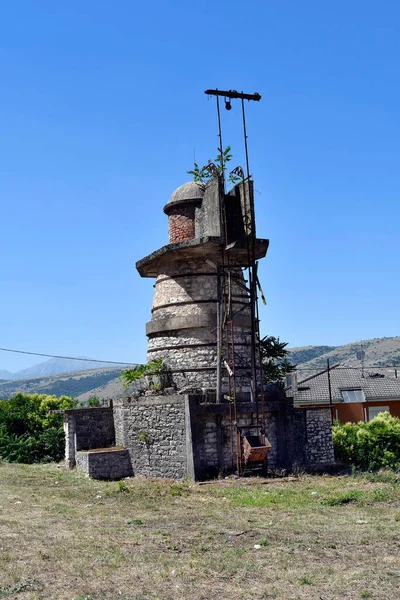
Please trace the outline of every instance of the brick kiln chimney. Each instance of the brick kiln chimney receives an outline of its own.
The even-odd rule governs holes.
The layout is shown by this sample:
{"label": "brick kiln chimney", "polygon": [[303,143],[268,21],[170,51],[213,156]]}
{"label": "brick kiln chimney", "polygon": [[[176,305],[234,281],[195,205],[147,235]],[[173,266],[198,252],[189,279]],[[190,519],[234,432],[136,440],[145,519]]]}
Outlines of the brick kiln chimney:
{"label": "brick kiln chimney", "polygon": [[[169,243],[136,263],[140,276],[156,278],[151,321],[146,324],[146,333],[148,337],[148,360],[162,358],[170,370],[173,383],[178,390],[189,389],[216,391],[218,352],[217,345],[217,315],[221,294],[221,275],[229,261],[229,276],[224,276],[225,293],[229,293],[235,315],[232,333],[234,337],[236,385],[238,393],[248,395],[251,375],[251,316],[249,295],[245,285],[242,268],[248,260],[245,196],[253,182],[236,185],[227,195],[220,189],[221,183],[219,177],[206,184],[191,182],[180,186],[172,195],[163,210],[168,215]],[[265,256],[269,240],[257,239],[255,247],[256,260]],[[227,387],[226,377],[222,377],[222,393],[226,393]]]}

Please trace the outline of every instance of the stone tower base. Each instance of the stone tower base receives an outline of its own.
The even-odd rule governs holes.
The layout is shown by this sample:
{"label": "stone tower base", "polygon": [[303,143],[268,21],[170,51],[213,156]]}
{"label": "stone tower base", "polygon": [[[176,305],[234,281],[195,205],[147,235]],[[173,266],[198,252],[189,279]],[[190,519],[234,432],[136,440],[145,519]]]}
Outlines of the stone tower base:
{"label": "stone tower base", "polygon": [[[85,409],[85,422],[91,422],[91,432],[98,432],[98,440],[92,433],[91,446],[100,449],[104,436],[104,429],[95,425],[99,420],[104,428],[105,416],[111,417],[114,436],[111,443],[108,435],[107,446],[114,444],[129,451],[126,473],[121,471],[119,477],[135,475],[176,478],[180,479],[188,476],[193,480],[207,479],[236,469],[235,446],[236,435],[232,435],[232,423],[229,404],[218,404],[207,402],[203,396],[161,395],[113,400],[113,407]],[[272,446],[268,459],[268,468],[300,469],[310,470],[329,468],[334,462],[330,411],[326,408],[294,408],[290,400],[279,393],[265,402],[266,434]],[[82,420],[78,410],[66,411],[67,465],[72,468],[76,462],[77,451],[87,450],[84,441],[78,437],[76,421]],[[244,432],[254,430],[256,415],[254,403],[239,403],[238,408],[238,425]],[[91,476],[96,477],[96,471],[92,469]],[[73,436],[75,451],[71,446]]]}

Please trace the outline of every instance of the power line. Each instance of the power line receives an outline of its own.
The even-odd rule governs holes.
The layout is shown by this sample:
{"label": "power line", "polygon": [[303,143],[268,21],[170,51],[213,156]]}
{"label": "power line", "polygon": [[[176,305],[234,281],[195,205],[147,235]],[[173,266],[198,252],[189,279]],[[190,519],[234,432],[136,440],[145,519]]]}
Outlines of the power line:
{"label": "power line", "polygon": [[[384,369],[395,368],[400,369],[400,365],[368,365],[363,368],[366,369]],[[307,367],[296,366],[295,370],[302,371],[323,371],[327,369],[322,366],[313,368]],[[362,367],[348,366],[340,366],[332,367],[331,370],[362,370]]]}
{"label": "power line", "polygon": [[[61,355],[56,355],[27,351],[5,348],[0,348],[0,351],[22,354],[62,359],[75,360],[85,362],[93,362],[107,364],[112,364],[130,366],[138,366],[138,363],[131,363],[120,361],[114,361],[100,360],[89,358],[65,356]],[[365,369],[385,369],[394,368],[400,369],[400,365],[367,365]],[[323,371],[324,367],[307,367],[295,366],[295,371]],[[339,365],[333,368],[336,370],[342,370],[346,369],[355,370],[362,370],[362,367]]]}
{"label": "power line", "polygon": [[89,358],[75,357],[56,355],[34,352],[17,350],[15,349],[0,348],[0,351],[16,353],[30,355],[62,359],[75,360],[100,363],[111,364],[123,365],[130,366],[137,366],[137,363],[132,363],[113,361],[109,361],[93,359]]}

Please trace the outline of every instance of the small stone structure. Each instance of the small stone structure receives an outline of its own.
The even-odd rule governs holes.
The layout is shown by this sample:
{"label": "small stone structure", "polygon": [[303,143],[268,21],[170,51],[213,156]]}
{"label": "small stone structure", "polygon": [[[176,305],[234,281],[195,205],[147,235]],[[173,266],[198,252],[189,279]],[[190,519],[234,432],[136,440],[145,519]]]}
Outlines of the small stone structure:
{"label": "small stone structure", "polygon": [[76,451],[85,450],[114,446],[115,442],[115,435],[113,413],[112,409],[109,405],[108,407],[96,407],[90,408],[72,409],[65,411],[64,418],[64,429],[66,437],[66,463],[69,468],[73,468],[76,463]]}
{"label": "small stone structure", "polygon": [[87,475],[94,478],[116,480],[133,474],[129,451],[124,448],[115,447],[115,437],[114,418],[112,406],[107,407],[96,407],[66,410],[64,414],[64,428],[66,440],[66,466],[71,469],[76,467]]}
{"label": "small stone structure", "polygon": [[[210,402],[204,397],[192,395],[170,395],[117,399],[114,404],[116,443],[129,448],[134,474],[182,478],[189,476],[194,480],[202,480],[223,473],[235,471],[235,438],[232,434],[232,424],[229,405]],[[287,400],[283,392],[276,392],[265,403],[266,434],[272,446],[268,459],[268,467],[274,469],[305,469],[309,470],[330,468],[334,460],[331,432],[331,416],[329,410],[306,410],[294,408],[292,402]],[[255,403],[248,402],[238,405],[238,426],[243,432],[251,431],[256,420]]]}
{"label": "small stone structure", "polygon": [[118,480],[133,475],[133,471],[129,451],[125,449],[117,447],[80,451],[76,452],[76,464],[77,468],[88,476],[95,479],[114,480]]}
{"label": "small stone structure", "polygon": [[[162,359],[168,370],[168,392],[148,391],[121,398],[114,398],[111,407],[66,411],[65,420],[67,465],[72,468],[75,464],[90,476],[115,479],[133,474],[179,478],[190,477],[197,480],[236,470],[236,445],[239,431],[250,437],[260,432],[260,423],[271,445],[269,464],[270,468],[301,469],[327,468],[334,462],[330,411],[325,409],[294,408],[293,403],[282,390],[266,391],[262,409],[250,394],[251,369],[261,367],[252,361],[251,341],[252,321],[249,291],[241,268],[249,262],[249,222],[255,238],[254,218],[249,218],[247,198],[252,194],[252,181],[236,185],[228,194],[224,194],[220,178],[216,177],[206,185],[194,182],[185,184],[175,191],[164,208],[169,223],[169,243],[138,262],[136,266],[141,276],[156,278],[151,320],[145,325],[148,338],[148,360]],[[218,323],[222,317],[221,296],[229,298],[232,309],[230,340],[217,340]],[[230,355],[235,376],[235,413],[228,389],[228,367],[218,379],[223,356],[229,356],[229,348],[234,348]],[[267,251],[269,240],[256,238],[253,247],[255,260],[263,258]],[[221,382],[220,394],[216,393],[217,381]],[[225,275],[228,263],[229,275]],[[110,450],[115,445],[119,450]]]}

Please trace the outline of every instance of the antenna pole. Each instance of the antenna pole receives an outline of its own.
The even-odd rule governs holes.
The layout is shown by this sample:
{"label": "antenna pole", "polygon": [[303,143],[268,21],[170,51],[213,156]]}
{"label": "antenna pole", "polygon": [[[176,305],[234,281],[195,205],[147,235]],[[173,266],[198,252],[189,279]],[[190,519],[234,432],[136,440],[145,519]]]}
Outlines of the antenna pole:
{"label": "antenna pole", "polygon": [[[257,343],[258,321],[256,324],[257,312],[258,314],[257,305],[256,272],[255,249],[255,220],[254,201],[251,188],[247,136],[246,120],[244,102],[243,96],[241,99],[244,143],[246,163],[246,173],[247,177],[243,184],[243,191],[246,202],[246,184],[248,187],[248,194],[250,225],[250,247],[248,246],[248,266],[250,293],[251,327],[251,360],[252,382],[251,388],[252,396],[252,401],[256,403],[257,421],[257,425],[259,424],[257,384],[257,362],[256,358],[257,350]],[[260,366],[260,391],[262,394],[262,386],[261,363]]]}
{"label": "antenna pole", "polygon": [[218,118],[218,135],[220,142],[219,150],[220,154],[221,162],[221,173],[223,193],[225,193],[225,170],[223,150],[222,134],[221,121],[220,110],[219,99],[219,95],[216,95],[217,112]]}
{"label": "antenna pole", "polygon": [[361,347],[361,356],[362,374],[362,378],[364,378],[364,355],[363,346],[363,342],[362,338],[360,343]]}
{"label": "antenna pole", "polygon": [[241,101],[242,107],[242,118],[243,122],[244,138],[245,153],[246,163],[246,170],[247,178],[248,180],[250,176],[249,167],[249,161],[248,152],[247,135],[246,122],[245,113],[244,100],[243,97]]}
{"label": "antenna pole", "polygon": [[327,367],[328,383],[329,395],[329,399],[331,412],[331,416],[332,426],[334,422],[333,407],[333,403],[331,385],[330,366],[330,361],[328,357],[327,362]]}

